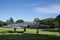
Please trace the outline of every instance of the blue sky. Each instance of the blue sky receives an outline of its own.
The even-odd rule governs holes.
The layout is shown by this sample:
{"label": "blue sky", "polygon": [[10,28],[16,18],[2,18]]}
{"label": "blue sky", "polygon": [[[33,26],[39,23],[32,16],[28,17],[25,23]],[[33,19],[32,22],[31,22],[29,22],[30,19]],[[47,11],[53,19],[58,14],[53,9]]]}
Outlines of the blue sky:
{"label": "blue sky", "polygon": [[0,0],[0,20],[1,20],[5,21],[11,17],[15,20],[13,21],[19,20],[17,19],[22,19],[26,21],[33,21],[34,18],[44,19],[47,18],[51,18],[49,17],[55,18],[59,13],[60,15],[60,0]]}

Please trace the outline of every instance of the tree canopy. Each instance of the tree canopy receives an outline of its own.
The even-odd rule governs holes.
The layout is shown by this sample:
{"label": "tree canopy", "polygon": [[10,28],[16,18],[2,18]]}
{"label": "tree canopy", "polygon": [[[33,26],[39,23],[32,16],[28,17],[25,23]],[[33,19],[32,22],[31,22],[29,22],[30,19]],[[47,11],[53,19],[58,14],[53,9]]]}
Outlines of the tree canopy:
{"label": "tree canopy", "polygon": [[25,21],[22,19],[18,20],[17,19],[16,23],[23,23]]}
{"label": "tree canopy", "polygon": [[38,18],[34,18],[33,22],[40,24],[40,19]]}
{"label": "tree canopy", "polygon": [[14,24],[14,22],[13,18],[10,18],[9,22],[10,24]]}
{"label": "tree canopy", "polygon": [[58,15],[55,20],[57,20],[59,24],[58,25],[60,28],[60,15]]}
{"label": "tree canopy", "polygon": [[[59,26],[60,28],[60,15],[56,15],[58,16],[55,18],[48,18],[40,20],[39,18],[34,18],[33,22],[40,24],[46,24],[52,27],[56,27]],[[4,21],[0,21],[0,26],[11,24],[18,23],[23,23],[25,21],[22,19],[20,19],[15,22],[14,21],[12,17],[10,19],[5,22]]]}

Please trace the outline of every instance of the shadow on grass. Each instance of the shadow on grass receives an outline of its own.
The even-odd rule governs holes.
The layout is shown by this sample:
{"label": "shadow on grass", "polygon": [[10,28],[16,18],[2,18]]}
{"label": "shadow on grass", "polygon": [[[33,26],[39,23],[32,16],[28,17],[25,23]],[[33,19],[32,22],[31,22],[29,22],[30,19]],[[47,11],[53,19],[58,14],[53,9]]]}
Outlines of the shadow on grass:
{"label": "shadow on grass", "polygon": [[47,31],[54,32],[58,32],[58,30],[49,30],[45,29],[42,31]]}
{"label": "shadow on grass", "polygon": [[0,32],[1,33],[24,33],[24,31],[15,31],[17,32],[11,31],[4,31]]}
{"label": "shadow on grass", "polygon": [[24,31],[15,31],[17,32],[12,31],[8,31],[8,33],[24,33]]}
{"label": "shadow on grass", "polygon": [[57,30],[51,29],[44,29],[41,31],[47,31],[52,32],[60,32],[60,31],[59,31],[56,29]]}
{"label": "shadow on grass", "polygon": [[22,35],[18,34],[5,35],[0,35],[0,40],[60,40],[60,36],[53,36],[40,34],[35,34],[23,33]]}

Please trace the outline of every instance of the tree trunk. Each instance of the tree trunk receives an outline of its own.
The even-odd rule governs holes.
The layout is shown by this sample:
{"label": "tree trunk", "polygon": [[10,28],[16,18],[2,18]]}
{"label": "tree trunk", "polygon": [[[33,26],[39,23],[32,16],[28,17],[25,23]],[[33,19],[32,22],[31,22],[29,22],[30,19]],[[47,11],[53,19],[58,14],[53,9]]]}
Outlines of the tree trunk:
{"label": "tree trunk", "polygon": [[24,27],[24,33],[26,31],[26,27]]}
{"label": "tree trunk", "polygon": [[16,32],[16,28],[14,28],[14,32]]}
{"label": "tree trunk", "polygon": [[38,28],[37,29],[36,33],[38,34],[39,33]]}
{"label": "tree trunk", "polygon": [[60,34],[60,22],[59,20],[58,31]]}

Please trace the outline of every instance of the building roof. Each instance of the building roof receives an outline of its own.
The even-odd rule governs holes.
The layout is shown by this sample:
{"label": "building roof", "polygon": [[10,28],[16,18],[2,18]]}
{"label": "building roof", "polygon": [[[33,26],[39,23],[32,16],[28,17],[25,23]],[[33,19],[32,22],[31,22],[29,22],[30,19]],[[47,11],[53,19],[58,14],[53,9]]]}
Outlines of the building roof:
{"label": "building roof", "polygon": [[30,22],[25,22],[21,23],[15,24],[10,24],[6,27],[11,27],[15,28],[26,27],[29,25],[31,27],[39,27],[37,26],[42,27],[50,27],[48,25],[38,24]]}

